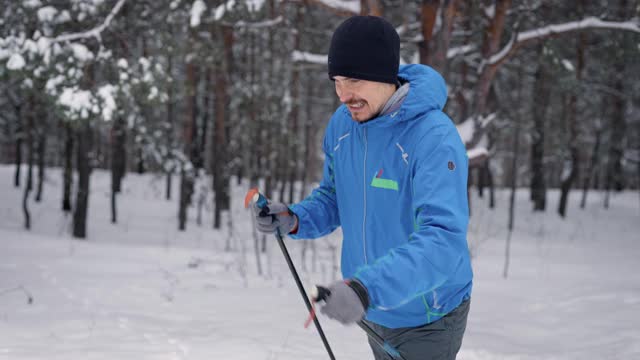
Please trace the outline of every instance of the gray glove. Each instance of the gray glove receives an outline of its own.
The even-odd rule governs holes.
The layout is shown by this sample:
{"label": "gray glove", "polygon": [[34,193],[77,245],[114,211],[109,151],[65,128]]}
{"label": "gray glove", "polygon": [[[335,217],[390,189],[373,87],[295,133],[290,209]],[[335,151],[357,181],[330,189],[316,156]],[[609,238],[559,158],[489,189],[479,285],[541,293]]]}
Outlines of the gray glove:
{"label": "gray glove", "polygon": [[278,228],[282,236],[287,235],[297,226],[297,216],[285,205],[286,204],[268,201],[266,208],[259,208],[255,203],[253,207],[255,219],[256,219],[256,228],[261,232],[270,234],[275,233]]}
{"label": "gray glove", "polygon": [[346,281],[340,281],[336,282],[329,287],[330,295],[325,300],[325,305],[320,309],[323,314],[330,318],[338,321],[346,325],[362,320],[366,313],[369,303],[368,294],[366,289],[358,280],[350,280]]}

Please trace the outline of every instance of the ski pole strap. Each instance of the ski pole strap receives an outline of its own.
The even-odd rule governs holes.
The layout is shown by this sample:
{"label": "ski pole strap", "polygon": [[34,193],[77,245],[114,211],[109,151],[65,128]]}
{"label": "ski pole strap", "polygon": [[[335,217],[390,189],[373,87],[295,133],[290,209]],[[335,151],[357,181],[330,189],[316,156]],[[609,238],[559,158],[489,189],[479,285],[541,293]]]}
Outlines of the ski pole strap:
{"label": "ski pole strap", "polygon": [[[358,326],[367,334],[370,339],[374,342],[394,360],[406,360],[399,351],[385,340],[363,320],[357,322]],[[328,288],[321,286],[315,286],[310,291],[313,302],[326,301],[331,296],[331,292]],[[347,284],[352,285],[349,283],[355,283],[352,281],[348,281]],[[354,282],[356,283],[363,287],[359,282]],[[315,310],[312,315],[315,317]],[[354,289],[357,293],[359,291]]]}
{"label": "ski pole strap", "polygon": [[357,322],[358,326],[366,332],[370,339],[371,339],[390,356],[393,360],[406,360],[402,355],[397,349],[387,342],[367,324],[363,321]]}

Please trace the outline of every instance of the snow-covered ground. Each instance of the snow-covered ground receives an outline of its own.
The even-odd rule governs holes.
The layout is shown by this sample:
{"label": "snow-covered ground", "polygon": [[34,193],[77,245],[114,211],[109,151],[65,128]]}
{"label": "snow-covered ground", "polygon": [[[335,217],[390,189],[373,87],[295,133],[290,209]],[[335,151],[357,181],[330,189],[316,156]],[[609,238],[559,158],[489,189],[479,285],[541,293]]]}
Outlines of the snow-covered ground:
{"label": "snow-covered ground", "polygon": [[[0,359],[235,359],[328,359],[314,328],[304,329],[306,310],[275,241],[268,239],[266,252],[259,255],[263,274],[259,277],[249,215],[241,206],[246,184],[233,188],[233,224],[218,232],[211,229],[211,212],[205,211],[201,228],[195,225],[195,209],[190,209],[191,220],[185,233],[177,232],[176,201],[163,200],[163,179],[129,174],[124,181],[124,191],[119,199],[120,223],[110,224],[109,174],[95,170],[91,180],[88,241],[79,241],[69,237],[70,221],[60,210],[61,178],[59,169],[49,170],[42,204],[31,203],[33,228],[29,233],[22,229],[21,191],[13,188],[13,166],[0,166]],[[526,189],[518,193],[516,225],[512,240],[509,276],[503,279],[508,191],[497,192],[498,208],[489,211],[485,199],[474,198],[469,240],[473,256],[475,282],[468,328],[458,359],[640,359],[640,203],[637,191],[612,195],[610,210],[602,209],[602,194],[590,193],[587,209],[578,209],[579,193],[572,193],[566,221],[554,214],[558,192],[549,192],[549,211],[541,215],[532,213]],[[337,276],[333,268],[335,248],[339,248],[339,233],[314,242],[286,241],[306,285],[329,282]],[[345,327],[323,318],[320,319],[337,359],[371,359],[365,336],[357,327]],[[308,251],[303,270],[302,250],[306,247]],[[316,258],[312,256],[311,244],[315,244]],[[224,251],[228,242],[232,251]]]}

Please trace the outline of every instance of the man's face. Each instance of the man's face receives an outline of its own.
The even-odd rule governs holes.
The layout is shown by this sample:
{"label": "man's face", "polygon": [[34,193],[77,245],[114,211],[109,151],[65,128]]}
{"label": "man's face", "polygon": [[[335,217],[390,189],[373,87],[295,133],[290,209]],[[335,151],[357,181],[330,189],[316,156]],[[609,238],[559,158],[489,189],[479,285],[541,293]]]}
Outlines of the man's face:
{"label": "man's face", "polygon": [[378,115],[388,100],[395,91],[395,85],[391,84],[351,78],[340,76],[335,76],[334,78],[336,93],[342,103],[346,105],[355,121],[361,122],[369,120]]}

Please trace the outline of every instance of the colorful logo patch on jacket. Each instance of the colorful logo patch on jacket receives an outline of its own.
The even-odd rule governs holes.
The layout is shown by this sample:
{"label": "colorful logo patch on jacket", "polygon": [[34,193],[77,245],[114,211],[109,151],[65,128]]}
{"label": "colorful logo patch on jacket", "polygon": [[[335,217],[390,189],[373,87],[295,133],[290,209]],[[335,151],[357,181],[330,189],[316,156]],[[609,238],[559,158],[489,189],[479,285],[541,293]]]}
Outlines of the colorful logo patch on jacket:
{"label": "colorful logo patch on jacket", "polygon": [[380,169],[373,179],[372,178],[371,186],[374,187],[392,190],[398,191],[399,190],[397,181],[390,179],[385,179],[381,177],[384,169]]}

